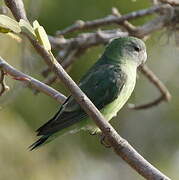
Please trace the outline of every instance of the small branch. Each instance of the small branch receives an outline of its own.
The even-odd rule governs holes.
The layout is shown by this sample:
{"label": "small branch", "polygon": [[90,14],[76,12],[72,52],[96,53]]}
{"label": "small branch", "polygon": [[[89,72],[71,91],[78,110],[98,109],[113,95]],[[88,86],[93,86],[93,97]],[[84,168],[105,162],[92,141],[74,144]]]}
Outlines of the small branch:
{"label": "small branch", "polygon": [[[37,90],[44,93],[45,94],[51,97],[57,101],[62,104],[66,99],[66,97],[54,89],[35,79],[17,70],[0,57],[0,68],[2,73],[2,70],[4,75],[4,71],[5,72],[10,75],[16,80],[19,80],[26,85],[36,89]],[[5,89],[5,84],[4,87]]]}
{"label": "small branch", "polygon": [[8,12],[8,8],[5,6],[0,6],[0,14],[2,14],[6,15]]}
{"label": "small branch", "polygon": [[[66,59],[62,61],[61,66],[65,69],[67,69],[74,61],[76,59],[75,56],[77,52],[77,50],[73,50],[71,53],[71,54],[68,55]],[[56,75],[53,75],[49,77],[45,76],[47,77],[44,81],[45,84],[50,85],[54,83],[56,81],[57,77]],[[44,69],[46,70],[42,72],[44,75],[48,75],[49,70],[50,71],[49,67],[48,69]]]}
{"label": "small branch", "polygon": [[6,92],[4,91],[9,90],[9,88],[5,83],[5,73],[0,67],[0,87],[1,85],[0,92],[0,96],[1,96]]}
{"label": "small branch", "polygon": [[[95,45],[103,44],[108,41],[112,38],[117,37],[131,35],[142,38],[147,35],[151,34],[151,33],[164,27],[170,22],[171,23],[173,17],[175,12],[173,7],[167,4],[163,5],[160,5],[154,6],[151,8],[143,10],[133,12],[126,15],[121,15],[116,8],[112,8],[112,15],[102,18],[105,23],[103,24],[108,25],[109,21],[110,22],[112,23],[114,19],[116,20],[116,24],[120,24],[123,28],[124,27],[127,32],[124,32],[119,29],[109,30],[105,30],[93,33],[84,33],[77,36],[76,38],[66,39],[65,39],[61,34],[59,38],[50,36],[49,35],[49,39],[51,43],[53,48],[66,49],[70,46],[73,46],[73,50],[76,47],[80,48],[85,46],[85,48],[88,48]],[[139,16],[136,15],[138,15],[142,16],[151,14],[156,12],[160,12],[162,14],[161,15],[148,22],[141,26],[137,27],[133,26],[132,24],[127,21],[131,17],[135,18]],[[88,21],[84,23],[86,24],[92,24],[97,21],[103,21],[100,19],[96,19],[98,20]],[[65,34],[69,33],[64,30]],[[73,28],[74,25],[69,26]],[[108,19],[112,18],[112,20],[111,21]],[[101,24],[99,24],[99,27],[101,27]],[[86,27],[84,24],[84,28]],[[70,28],[65,28],[68,29]]]}
{"label": "small branch", "polygon": [[157,0],[163,3],[169,4],[173,6],[179,6],[179,1],[177,0]]}
{"label": "small branch", "polygon": [[98,19],[91,21],[87,21],[85,22],[80,20],[75,23],[72,25],[61,31],[57,31],[56,34],[57,35],[65,35],[65,34],[79,30],[82,30],[95,28],[107,25],[114,24],[122,24],[124,21],[129,20],[135,19],[143,16],[152,14],[156,12],[160,12],[162,10],[169,7],[165,4],[163,5],[157,5],[150,8],[137,11],[124,15],[119,17],[119,16],[110,15],[100,19]]}
{"label": "small branch", "polygon": [[169,15],[168,14],[166,15],[160,16],[152,20],[141,26],[136,28],[137,29],[129,34],[131,35],[139,38],[143,38],[145,37],[146,39],[146,36],[150,36],[153,32],[157,32],[156,31],[161,29],[165,27],[165,26],[169,20],[169,18],[171,19]]}
{"label": "small branch", "polygon": [[143,67],[142,65],[141,72],[154,84],[165,98],[166,101],[170,101],[171,100],[171,96],[167,88],[166,87],[153,72],[149,69],[147,65],[144,65]]}
{"label": "small branch", "polygon": [[50,76],[46,79],[44,81],[45,84],[50,85],[54,83],[57,79],[57,76],[56,75],[52,75]]}
{"label": "small branch", "polygon": [[[56,75],[52,75],[48,77],[42,82],[45,84],[50,86],[51,85],[57,80],[57,76]],[[41,92],[37,90],[35,90],[33,91],[36,96],[37,94]]]}
{"label": "small branch", "polygon": [[141,67],[140,70],[149,80],[151,83],[155,85],[158,90],[160,91],[161,95],[160,97],[151,102],[141,105],[131,105],[130,103],[129,108],[137,110],[145,109],[150,108],[157,105],[162,102],[164,101],[168,101],[167,102],[171,100],[171,96],[167,88],[166,87],[153,72],[149,69],[147,65],[145,65]]}
{"label": "small branch", "polygon": [[[42,82],[48,85],[52,85],[57,79],[57,78],[56,74],[53,74],[49,76],[48,75],[50,71],[50,68],[46,68],[46,69],[42,71],[42,75],[47,78]],[[66,69],[75,61],[76,57],[75,57],[77,53],[77,52],[76,48],[75,50],[71,52],[72,53],[68,55],[67,58],[62,61],[61,66],[65,69]],[[37,90],[33,92],[36,94],[40,93],[40,91],[37,91]]]}
{"label": "small branch", "polygon": [[159,104],[166,99],[164,97],[162,94],[160,97],[151,102],[144,104],[140,105],[128,104],[128,108],[136,110],[141,110],[150,108]]}
{"label": "small branch", "polygon": [[[129,22],[129,21],[126,20],[124,21],[121,23],[120,23],[122,26],[123,27],[128,31],[126,32],[132,33],[136,31],[136,27]],[[117,17],[121,17],[122,16],[118,10],[117,8],[113,7],[112,10],[112,14]]]}
{"label": "small branch", "polygon": [[64,69],[66,69],[68,67],[74,62],[76,53],[77,53],[78,49],[75,49],[71,51],[71,52],[67,57],[61,64]]}
{"label": "small branch", "polygon": [[83,49],[102,44],[104,44],[108,43],[110,39],[119,37],[123,37],[128,36],[128,32],[123,32],[119,29],[116,29],[112,30],[100,30],[96,32],[87,33],[83,33],[74,38],[66,39],[62,37],[58,38],[58,37],[49,36],[49,39],[53,47],[54,48],[58,48],[62,50],[65,49],[74,49],[83,48]]}
{"label": "small branch", "polygon": [[150,0],[153,5],[157,5],[158,4],[158,0]]}
{"label": "small branch", "polygon": [[20,21],[20,19],[23,19],[27,21],[27,18],[26,13],[24,7],[23,1],[21,0],[12,0],[14,1],[10,0],[4,0],[4,1],[7,6],[11,11],[13,15],[17,21]]}
{"label": "small branch", "polygon": [[1,87],[0,92],[0,96],[2,96],[2,95],[5,91],[4,77],[4,71],[0,69],[0,83]]}

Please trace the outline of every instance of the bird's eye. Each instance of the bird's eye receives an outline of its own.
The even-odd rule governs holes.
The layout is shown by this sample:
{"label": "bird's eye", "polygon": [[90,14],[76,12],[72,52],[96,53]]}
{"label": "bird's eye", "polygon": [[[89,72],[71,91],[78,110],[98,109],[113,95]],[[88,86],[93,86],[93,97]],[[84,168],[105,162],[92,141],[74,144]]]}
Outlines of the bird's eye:
{"label": "bird's eye", "polygon": [[140,51],[140,48],[136,46],[134,46],[134,50],[138,52]]}

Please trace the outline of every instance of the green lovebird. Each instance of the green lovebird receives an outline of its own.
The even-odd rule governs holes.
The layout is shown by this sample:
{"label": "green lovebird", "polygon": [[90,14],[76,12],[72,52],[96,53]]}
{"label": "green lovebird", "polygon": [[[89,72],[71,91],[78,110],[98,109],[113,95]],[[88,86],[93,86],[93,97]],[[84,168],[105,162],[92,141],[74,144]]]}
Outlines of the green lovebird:
{"label": "green lovebird", "polygon": [[[137,67],[144,63],[147,58],[146,49],[145,45],[143,41],[137,38],[133,37],[120,37],[112,40],[106,47],[104,52],[97,62],[96,62],[82,78],[79,84],[79,86],[81,89],[89,98],[100,111],[103,115],[107,121],[111,120],[123,106],[129,98],[135,86],[136,82],[136,75]],[[100,131],[94,123],[72,96],[69,96],[54,117],[38,129],[37,130],[37,135],[42,137],[30,146],[31,150],[44,144],[49,142],[59,135],[78,132],[80,130],[89,130],[91,133],[100,132]]]}

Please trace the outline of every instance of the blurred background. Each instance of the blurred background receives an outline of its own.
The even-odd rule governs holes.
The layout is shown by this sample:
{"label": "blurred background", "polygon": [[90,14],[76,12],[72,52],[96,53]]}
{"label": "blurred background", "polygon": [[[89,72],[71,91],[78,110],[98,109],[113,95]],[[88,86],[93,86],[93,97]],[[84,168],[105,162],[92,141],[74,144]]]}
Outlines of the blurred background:
{"label": "blurred background", "polygon": [[[89,180],[93,179],[134,180],[144,179],[139,175],[114,153],[111,149],[107,149],[100,144],[98,137],[89,135],[87,132],[80,132],[74,135],[70,134],[59,138],[53,142],[33,152],[29,152],[26,148],[36,140],[35,134],[35,130],[54,115],[60,106],[57,102],[41,93],[35,96],[31,90],[23,87],[21,83],[13,80],[7,77],[6,82],[10,87],[10,91],[0,98],[0,180],[46,180],[54,179],[67,180],[84,179]],[[121,136],[128,140],[134,148],[150,162],[167,175],[173,179],[179,179],[179,174],[178,172],[179,164],[179,94],[178,90],[179,84],[179,58],[179,50],[175,43],[173,32],[165,31],[156,32],[152,34],[151,38],[146,41],[148,56],[147,64],[158,76],[166,85],[172,94],[172,99],[170,103],[163,103],[158,106],[145,110],[137,111],[128,109],[126,105],[111,122]],[[111,13],[111,8],[116,6],[122,14],[139,9],[150,7],[150,1],[144,0],[135,0],[137,1],[125,0],[121,1],[115,0],[74,0],[55,0],[51,1],[47,0],[25,0],[25,7],[31,20],[37,19],[45,28],[48,33],[52,35],[58,30],[62,29],[79,19],[86,20],[90,20],[102,17]],[[39,73],[45,66],[43,61],[30,46],[28,42],[19,43],[4,34],[0,34],[0,56],[7,60],[10,64],[36,78],[43,80]],[[69,72],[73,79],[78,82],[80,78],[96,60],[102,52],[104,47],[101,46],[90,49],[74,63]],[[150,101],[158,97],[159,92],[140,73],[135,90],[128,103],[138,104]],[[66,95],[69,93],[59,81],[53,86]],[[139,25],[152,18],[148,16],[133,21],[134,24]],[[0,1],[1,6],[4,1]]]}

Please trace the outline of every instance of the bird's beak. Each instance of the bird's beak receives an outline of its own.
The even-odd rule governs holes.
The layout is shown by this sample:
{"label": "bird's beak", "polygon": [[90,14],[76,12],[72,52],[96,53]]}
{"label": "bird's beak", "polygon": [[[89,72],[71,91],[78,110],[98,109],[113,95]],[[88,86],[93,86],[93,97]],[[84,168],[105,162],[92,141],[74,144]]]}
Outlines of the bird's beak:
{"label": "bird's beak", "polygon": [[146,51],[142,52],[143,54],[143,58],[141,63],[140,66],[143,66],[145,63],[147,59],[147,55]]}
{"label": "bird's beak", "polygon": [[147,59],[147,55],[146,51],[144,51],[142,52],[142,56],[141,56],[142,58],[141,62],[138,67],[138,68],[142,67],[145,63]]}
{"label": "bird's beak", "polygon": [[147,59],[147,54],[145,50],[144,55],[144,61],[143,59],[142,64],[144,64],[145,63]]}

